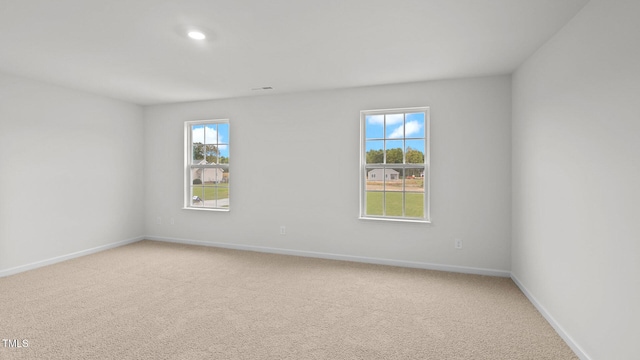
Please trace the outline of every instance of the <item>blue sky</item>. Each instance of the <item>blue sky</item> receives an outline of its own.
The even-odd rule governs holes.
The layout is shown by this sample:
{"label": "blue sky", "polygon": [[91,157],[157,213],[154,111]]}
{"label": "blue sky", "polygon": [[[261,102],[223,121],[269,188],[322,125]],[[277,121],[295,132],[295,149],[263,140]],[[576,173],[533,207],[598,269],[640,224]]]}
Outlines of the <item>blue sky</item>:
{"label": "blue sky", "polygon": [[229,140],[229,124],[225,123],[221,123],[220,124],[192,125],[192,143],[197,143],[212,144],[217,146],[220,152],[220,156],[229,157],[229,150],[228,146]]}
{"label": "blue sky", "polygon": [[405,147],[410,147],[424,153],[425,145],[424,140],[412,140],[412,138],[425,138],[424,128],[425,118],[425,113],[407,113],[403,122],[403,114],[383,115],[368,115],[365,120],[366,138],[366,151],[373,150],[383,149],[386,141],[386,149],[403,148],[403,134],[406,136]]}

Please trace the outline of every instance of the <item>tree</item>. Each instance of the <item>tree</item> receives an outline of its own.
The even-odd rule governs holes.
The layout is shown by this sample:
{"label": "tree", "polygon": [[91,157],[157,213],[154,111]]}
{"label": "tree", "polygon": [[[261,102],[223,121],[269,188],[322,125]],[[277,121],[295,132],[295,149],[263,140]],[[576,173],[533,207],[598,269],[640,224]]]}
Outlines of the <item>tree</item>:
{"label": "tree", "polygon": [[214,145],[206,145],[206,157],[207,163],[216,163],[218,162],[217,158],[219,154],[219,149]]}
{"label": "tree", "polygon": [[406,163],[417,164],[424,163],[424,155],[421,151],[407,147],[406,159]]}
{"label": "tree", "polygon": [[383,163],[384,155],[383,150],[381,149],[379,150],[369,150],[366,154],[366,163],[371,164],[379,164]]}
{"label": "tree", "polygon": [[[386,163],[389,164],[403,163],[403,150],[400,148],[395,148],[391,149],[387,149],[386,154]],[[408,146],[406,156],[406,163],[417,164],[424,163],[424,155],[421,151],[413,149]],[[369,164],[380,164],[384,162],[384,151],[381,149],[377,150],[369,150],[366,154],[366,162]]]}
{"label": "tree", "polygon": [[386,158],[386,162],[387,164],[398,163],[403,163],[403,152],[401,148],[396,148],[392,149],[388,149],[387,151]]}
{"label": "tree", "polygon": [[203,160],[204,158],[204,145],[201,143],[194,143],[193,146],[193,160]]}

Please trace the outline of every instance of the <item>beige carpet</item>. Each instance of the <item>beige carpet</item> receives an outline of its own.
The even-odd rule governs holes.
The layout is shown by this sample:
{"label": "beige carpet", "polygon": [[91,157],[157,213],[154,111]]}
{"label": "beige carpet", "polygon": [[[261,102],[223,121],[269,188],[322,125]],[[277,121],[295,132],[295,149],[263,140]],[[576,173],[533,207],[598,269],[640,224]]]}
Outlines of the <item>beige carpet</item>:
{"label": "beige carpet", "polygon": [[0,343],[0,359],[368,359],[578,359],[510,279],[458,274],[192,246],[143,241],[134,244],[0,279],[0,339],[28,340],[28,347],[9,348]]}

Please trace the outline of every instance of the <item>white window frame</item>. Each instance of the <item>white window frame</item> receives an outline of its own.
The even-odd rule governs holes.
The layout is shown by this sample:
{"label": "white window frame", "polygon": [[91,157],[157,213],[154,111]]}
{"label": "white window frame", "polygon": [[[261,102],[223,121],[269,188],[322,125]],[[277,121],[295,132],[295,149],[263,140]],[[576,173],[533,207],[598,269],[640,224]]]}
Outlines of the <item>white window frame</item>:
{"label": "white window frame", "polygon": [[[192,206],[192,192],[191,188],[193,183],[192,174],[192,170],[199,168],[203,169],[214,168],[219,168],[225,170],[229,173],[229,164],[211,164],[195,165],[190,162],[193,157],[192,130],[192,126],[197,125],[222,124],[227,124],[228,128],[228,136],[231,137],[231,128],[229,119],[213,119],[209,120],[186,121],[184,127],[184,141],[185,145],[184,158],[184,205],[183,209],[206,211],[230,211],[230,205],[223,207],[216,207],[196,206]],[[229,193],[231,193],[229,175],[227,177],[228,180],[227,185],[229,188]],[[230,147],[230,139],[228,139],[226,144]],[[230,157],[230,148],[229,150],[229,159]]]}
{"label": "white window frame", "polygon": [[[420,107],[389,109],[371,110],[364,110],[360,112],[360,195],[360,219],[371,220],[399,221],[408,222],[431,223],[430,204],[430,135],[430,107]],[[383,115],[406,114],[408,113],[425,113],[424,126],[424,139],[425,143],[424,164],[407,164],[404,158],[402,164],[366,164],[366,117],[372,115]],[[367,203],[366,185],[367,177],[367,171],[376,168],[390,169],[397,168],[407,169],[414,168],[421,168],[424,167],[424,204],[423,217],[419,218],[403,216],[373,215],[366,215]],[[405,198],[406,192],[403,188],[403,199]],[[406,136],[401,139],[406,142]],[[384,139],[388,139],[385,134]],[[383,210],[385,205],[383,200]]]}

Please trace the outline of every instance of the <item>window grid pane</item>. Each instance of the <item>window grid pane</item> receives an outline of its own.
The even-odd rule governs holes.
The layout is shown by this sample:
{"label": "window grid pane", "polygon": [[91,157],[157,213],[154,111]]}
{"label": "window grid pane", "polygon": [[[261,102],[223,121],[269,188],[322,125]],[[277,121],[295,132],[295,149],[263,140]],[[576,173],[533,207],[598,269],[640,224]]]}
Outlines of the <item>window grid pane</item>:
{"label": "window grid pane", "polygon": [[[389,218],[428,220],[426,183],[427,147],[427,140],[428,108],[421,108],[420,111],[390,111],[386,114],[382,111],[362,112],[363,144],[362,154],[363,172],[362,214],[366,216]],[[375,167],[368,164],[381,164]]]}
{"label": "window grid pane", "polygon": [[229,125],[227,120],[211,120],[213,121],[185,122],[185,130],[188,134],[186,148],[189,153],[186,158],[190,161],[184,181],[188,184],[187,190],[187,198],[184,205],[191,208],[218,209],[229,210]]}

